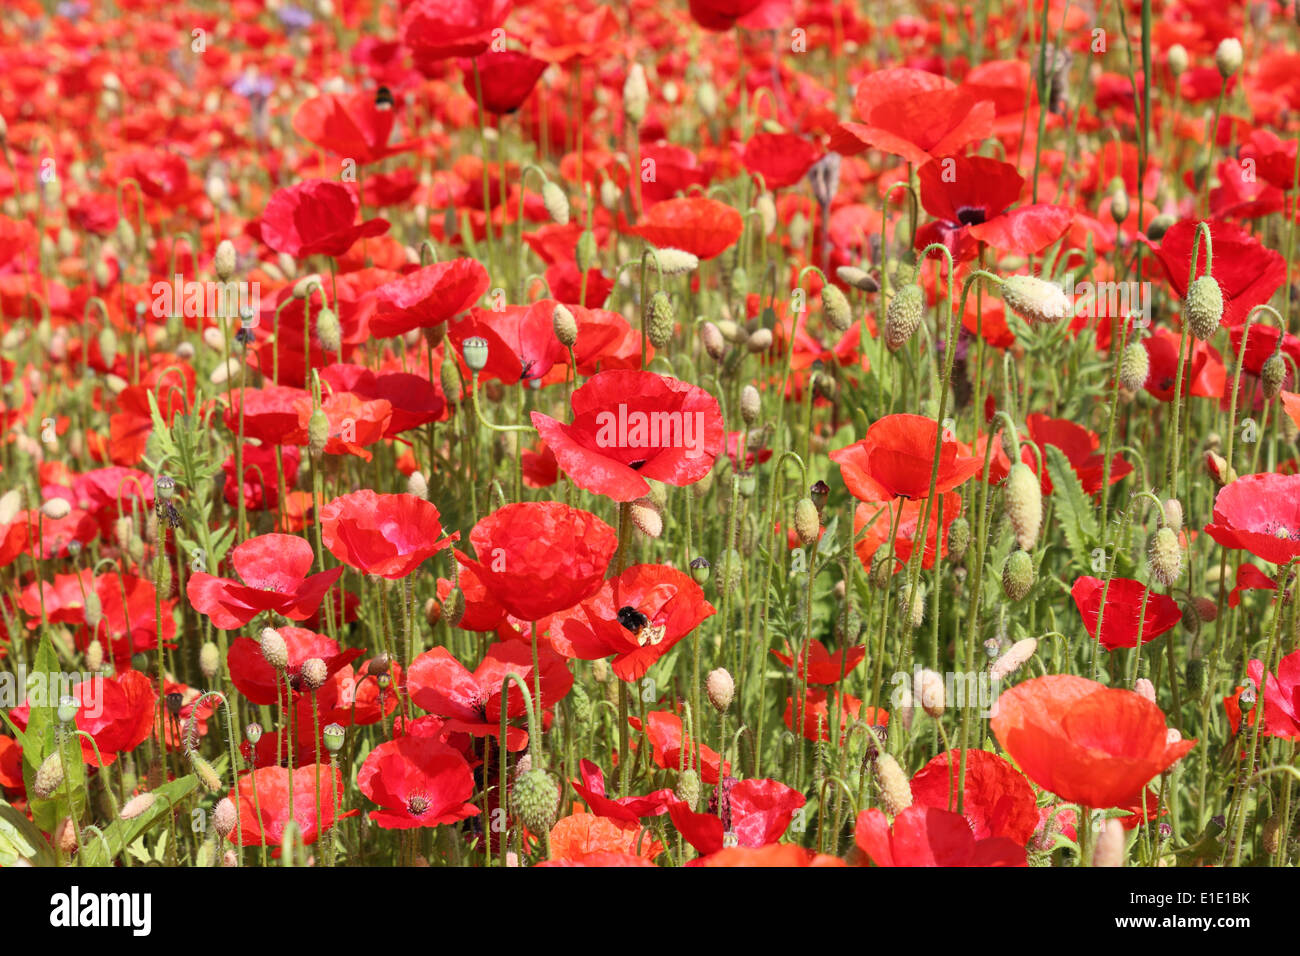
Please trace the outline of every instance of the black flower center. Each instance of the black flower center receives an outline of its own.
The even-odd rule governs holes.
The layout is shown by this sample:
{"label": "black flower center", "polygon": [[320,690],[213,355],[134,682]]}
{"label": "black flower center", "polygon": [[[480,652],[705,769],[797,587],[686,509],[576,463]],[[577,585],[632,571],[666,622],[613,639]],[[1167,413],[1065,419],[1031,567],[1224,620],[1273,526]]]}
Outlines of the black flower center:
{"label": "black flower center", "polygon": [[957,211],[957,219],[963,225],[968,226],[980,224],[986,222],[986,213],[984,209],[975,207],[963,207]]}

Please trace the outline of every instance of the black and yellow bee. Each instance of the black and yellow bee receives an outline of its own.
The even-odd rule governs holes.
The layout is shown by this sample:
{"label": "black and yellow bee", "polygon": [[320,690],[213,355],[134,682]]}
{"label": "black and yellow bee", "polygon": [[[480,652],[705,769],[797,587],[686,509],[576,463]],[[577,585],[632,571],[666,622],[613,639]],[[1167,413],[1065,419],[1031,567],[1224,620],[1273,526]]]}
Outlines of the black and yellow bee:
{"label": "black and yellow bee", "polygon": [[657,645],[663,640],[666,633],[666,625],[652,625],[646,615],[631,606],[625,606],[618,609],[617,616],[620,623],[624,628],[633,633],[640,647]]}

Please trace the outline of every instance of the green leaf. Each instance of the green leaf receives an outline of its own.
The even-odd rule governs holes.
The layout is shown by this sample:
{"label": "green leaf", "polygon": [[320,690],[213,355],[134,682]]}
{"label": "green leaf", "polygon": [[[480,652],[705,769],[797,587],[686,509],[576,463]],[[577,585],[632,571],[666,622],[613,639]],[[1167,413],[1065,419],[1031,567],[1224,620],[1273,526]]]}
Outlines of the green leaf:
{"label": "green leaf", "polygon": [[1089,566],[1090,552],[1100,544],[1100,535],[1091,498],[1085,493],[1073,468],[1061,449],[1053,445],[1045,445],[1047,469],[1052,482],[1057,518],[1066,536],[1073,560],[1084,567]]}
{"label": "green leaf", "polygon": [[11,866],[21,859],[26,860],[37,866],[55,866],[55,858],[50,847],[36,826],[15,808],[0,800],[0,865]]}

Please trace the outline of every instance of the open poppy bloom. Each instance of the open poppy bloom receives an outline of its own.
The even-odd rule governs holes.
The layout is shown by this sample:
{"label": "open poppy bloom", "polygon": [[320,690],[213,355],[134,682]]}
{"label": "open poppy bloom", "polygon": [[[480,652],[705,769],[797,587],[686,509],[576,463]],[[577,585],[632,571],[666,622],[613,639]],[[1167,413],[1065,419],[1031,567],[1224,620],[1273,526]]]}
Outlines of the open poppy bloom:
{"label": "open poppy bloom", "polygon": [[[939,423],[924,416],[900,413],[886,416],[869,426],[865,437],[852,445],[831,453],[829,458],[840,465],[842,477],[851,494],[863,502],[887,502],[898,498],[923,499],[929,495]],[[942,442],[935,493],[940,494],[952,490],[972,477],[982,467],[982,462],[957,441]]]}
{"label": "open poppy bloom", "polygon": [[679,380],[647,371],[619,370],[598,373],[572,394],[573,422],[567,426],[535,410],[531,420],[553,452],[560,468],[580,487],[625,503],[650,492],[647,478],[682,487],[700,480],[709,472],[723,445],[723,425],[719,403],[707,391]]}
{"label": "open poppy bloom", "polygon": [[[1034,791],[1027,779],[1004,758],[984,750],[968,749],[965,753],[963,813],[976,839],[981,840],[993,837],[1006,837],[1019,846],[1025,846],[1038,826],[1039,816]],[[960,788],[962,751],[950,750],[938,754],[913,776],[910,784],[914,805],[945,810],[956,806],[956,794]]]}
{"label": "open poppy bloom", "polygon": [[[891,526],[894,532],[893,551],[896,558],[892,573],[896,574],[904,569],[912,554],[925,504],[924,500],[899,499],[891,502],[862,502],[856,507],[854,521],[855,551],[864,568],[870,569],[873,558],[880,549],[888,545]],[[946,555],[948,551],[948,536],[952,523],[962,514],[962,498],[958,492],[949,492],[939,496],[939,501],[931,505],[922,561],[923,569],[934,567],[937,541],[942,537],[942,545],[938,553]]]}
{"label": "open poppy bloom", "polygon": [[[1100,437],[1087,428],[1065,419],[1055,419],[1033,412],[1026,417],[1027,434],[1038,447],[1044,462],[1048,461],[1046,447],[1053,444],[1064,453],[1086,493],[1095,494],[1100,491],[1105,473],[1105,457],[1100,451]],[[1118,453],[1111,460],[1109,481],[1114,484],[1130,473],[1134,467]],[[1045,467],[1040,477],[1042,495],[1051,495],[1053,486]],[[1022,449],[1022,459],[1029,463],[1035,458],[1027,449]]]}
{"label": "open poppy bloom", "polygon": [[474,792],[474,777],[464,757],[457,751],[433,736],[406,736],[381,743],[370,752],[358,773],[357,786],[366,796],[382,808],[371,812],[370,819],[383,829],[407,829],[453,823],[479,813],[479,808],[467,802]]}
{"label": "open poppy bloom", "polygon": [[702,588],[687,574],[663,565],[637,565],[604,583],[600,590],[564,617],[556,635],[558,618],[552,621],[552,643],[562,654],[584,660],[595,660],[613,656],[612,669],[621,680],[634,681],[644,676],[649,667],[716,610],[705,598]]}
{"label": "open poppy bloom", "polygon": [[464,89],[471,98],[477,96],[472,66],[477,64],[483,109],[496,115],[510,114],[519,109],[535,87],[537,82],[550,64],[546,61],[517,50],[489,50],[480,54],[471,62],[462,66]]}
{"label": "open poppy bloom", "polygon": [[[72,688],[70,696],[79,704],[74,725],[94,739],[94,744],[78,736],[82,759],[91,767],[100,766],[96,753],[96,745],[105,767],[113,764],[120,754],[132,751],[146,740],[156,729],[156,696],[153,684],[145,674],[134,670],[125,670],[111,677],[97,675],[80,681]],[[30,703],[12,708],[9,715],[18,729],[26,731],[30,717]]]}
{"label": "open poppy bloom", "polygon": [[690,253],[702,260],[713,259],[737,242],[743,231],[743,219],[737,210],[717,200],[701,197],[685,197],[666,200],[651,206],[635,225],[624,225],[622,232],[638,236],[655,247],[679,249]]}
{"label": "open poppy bloom", "polygon": [[663,815],[667,811],[669,804],[677,800],[671,789],[662,789],[642,797],[631,796],[614,799],[607,797],[604,775],[598,765],[584,758],[579,765],[582,782],[571,781],[575,792],[583,799],[594,814],[626,824],[639,825],[642,817]]}
{"label": "open poppy bloom", "polygon": [[438,507],[423,499],[409,494],[378,494],[367,489],[334,499],[321,509],[322,539],[326,547],[339,560],[365,574],[375,574],[390,580],[401,579],[412,573],[427,559],[460,538],[458,533],[443,538]]}
{"label": "open poppy bloom", "polygon": [[[815,741],[831,741],[830,726],[832,709],[839,711],[840,739],[842,745],[850,723],[860,720],[871,726],[888,727],[889,715],[886,711],[873,707],[862,708],[862,702],[850,694],[809,687],[802,706],[803,725],[800,732],[805,739]],[[794,730],[795,713],[794,698],[787,698],[783,720],[787,728]]]}
{"label": "open poppy bloom", "polygon": [[[1088,633],[1109,651],[1122,647],[1136,647],[1140,633],[1143,645],[1167,632],[1181,621],[1182,612],[1177,602],[1169,596],[1151,592],[1137,580],[1113,577],[1107,590],[1106,581],[1095,577],[1082,576],[1074,582],[1071,593]],[[1141,615],[1145,598],[1145,616]],[[1098,634],[1099,619],[1102,633]],[[1101,608],[1105,598],[1104,614]]]}
{"label": "open poppy bloom", "polygon": [[[281,627],[276,630],[285,642],[288,659],[283,676],[265,659],[259,641],[249,637],[237,637],[230,645],[227,655],[228,668],[235,687],[252,703],[266,705],[284,701],[287,693],[301,690],[301,667],[310,659],[320,659],[326,663],[330,676],[364,653],[359,647],[342,651],[338,643],[325,635],[299,627]],[[284,688],[287,679],[289,689]]]}
{"label": "open poppy bloom", "polygon": [[793,185],[800,181],[821,155],[821,151],[809,140],[791,133],[778,133],[758,132],[746,143],[740,159],[751,174],[760,175],[767,190],[774,190]]}
{"label": "open poppy bloom", "polygon": [[855,837],[856,844],[876,866],[935,867],[1027,866],[1027,858],[1024,845],[1006,837],[999,836],[977,839],[967,818],[963,815],[940,808],[912,805],[898,814],[891,823],[881,810],[872,808],[862,812],[856,820]]}
{"label": "open poppy bloom", "polygon": [[1262,688],[1265,726],[1262,732],[1268,736],[1293,740],[1300,739],[1300,651],[1295,651],[1281,658],[1276,673],[1264,674],[1262,662],[1256,659],[1249,661],[1248,673],[1257,686]]}
{"label": "open poppy bloom", "polygon": [[476,56],[488,49],[493,30],[501,26],[510,10],[511,0],[416,0],[403,6],[402,25],[402,41],[412,51],[417,68],[423,71],[432,71],[440,60],[456,57]]}
{"label": "open poppy bloom", "polygon": [[367,165],[412,149],[416,142],[389,144],[397,113],[391,104],[382,107],[371,93],[359,92],[350,95],[324,94],[305,101],[293,116],[293,129],[314,145],[338,155],[352,159],[358,165]]}
{"label": "open poppy bloom", "polygon": [[700,813],[692,811],[685,802],[675,800],[669,804],[668,811],[674,825],[685,839],[703,856],[723,850],[725,834],[732,833],[738,846],[755,848],[775,843],[783,836],[795,814],[806,802],[804,795],[774,779],[749,779],[738,782],[728,777],[721,787],[721,806],[717,812]]}
{"label": "open poppy bloom", "polygon": [[[235,802],[237,789],[238,826],[231,831],[227,839],[242,846],[280,846],[286,826],[291,820],[297,825],[302,845],[313,844],[325,829],[333,825],[338,806],[343,797],[344,787],[341,771],[328,765],[314,764],[291,770],[281,767],[267,767],[243,774],[227,796]],[[320,783],[320,818],[317,817],[317,779]],[[291,772],[293,776],[293,802],[289,801],[289,781]]]}
{"label": "open poppy bloom", "polygon": [[[798,676],[812,684],[828,685],[836,683],[849,673],[864,659],[866,652],[865,644],[838,651],[832,656],[820,640],[812,639],[799,656]],[[774,649],[769,652],[789,668],[793,665],[794,652],[783,654]]]}
{"label": "open poppy bloom", "polygon": [[523,621],[536,621],[568,608],[593,595],[600,587],[618,545],[616,532],[593,514],[556,502],[528,502],[505,505],[479,521],[469,534],[479,561],[475,561],[458,551],[457,558],[475,574],[490,596],[513,616]]}
{"label": "open poppy bloom", "polygon": [[[663,769],[679,770],[687,768],[687,759],[692,759],[696,745],[689,735],[685,734],[681,718],[669,711],[654,711],[647,713],[644,725],[639,717],[631,716],[627,719],[632,729],[643,730],[652,745],[652,759],[655,765]],[[703,783],[716,784],[720,778],[720,768],[723,774],[730,774],[730,762],[721,765],[721,755],[702,744],[699,748],[701,765],[697,769]]]}
{"label": "open poppy bloom", "polygon": [[258,233],[262,241],[273,250],[298,258],[314,255],[343,256],[358,239],[377,236],[387,232],[390,223],[378,218],[354,224],[360,205],[357,194],[342,183],[316,179],[278,190],[271,196],[258,227]]}
{"label": "open poppy bloom", "polygon": [[216,628],[233,631],[244,626],[260,613],[273,612],[296,621],[306,620],[317,611],[325,594],[344,571],[342,567],[310,575],[313,558],[311,545],[298,535],[268,534],[248,539],[231,551],[231,561],[240,580],[218,577],[202,572],[194,572],[185,585],[192,606],[210,619]]}
{"label": "open poppy bloom", "polygon": [[1214,499],[1213,520],[1203,528],[1216,542],[1228,548],[1243,549],[1263,560],[1280,565],[1300,555],[1300,475],[1280,475],[1273,472],[1243,476],[1221,488]]}
{"label": "open poppy bloom", "polygon": [[705,29],[717,32],[728,30],[736,24],[738,20],[752,13],[763,4],[765,0],[689,0],[689,11],[695,22]]}
{"label": "open poppy bloom", "polygon": [[1061,237],[1073,219],[1073,210],[1068,207],[1041,203],[1009,208],[1019,200],[1025,181],[1012,165],[991,158],[957,156],[931,160],[918,170],[922,205],[936,220],[917,229],[915,248],[919,250],[934,242],[943,243],[958,261],[974,260],[986,244],[1001,252],[1030,255],[1038,252]]}
{"label": "open poppy bloom", "polygon": [[1085,678],[1061,674],[1031,679],[1001,693],[990,725],[1000,744],[1028,778],[1064,800],[1090,808],[1130,807],[1140,802],[1142,789],[1154,777],[1169,768],[1195,746],[1196,740],[1169,741],[1164,715],[1156,705],[1134,691],[1109,687]]}
{"label": "open poppy bloom", "polygon": [[398,336],[416,328],[432,328],[467,310],[487,291],[490,279],[485,268],[475,259],[459,258],[426,266],[379,287],[375,292],[376,312],[370,319],[370,331],[378,337]]}

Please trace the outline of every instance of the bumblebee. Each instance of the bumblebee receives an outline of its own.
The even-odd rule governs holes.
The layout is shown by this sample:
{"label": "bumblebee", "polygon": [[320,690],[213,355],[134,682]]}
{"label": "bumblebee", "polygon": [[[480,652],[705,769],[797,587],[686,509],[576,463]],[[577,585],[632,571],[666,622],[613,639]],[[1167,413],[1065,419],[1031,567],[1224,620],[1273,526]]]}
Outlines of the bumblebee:
{"label": "bumblebee", "polygon": [[631,606],[624,606],[618,610],[617,617],[621,625],[633,634],[641,647],[658,645],[663,639],[666,633],[666,625],[652,625],[647,616]]}

